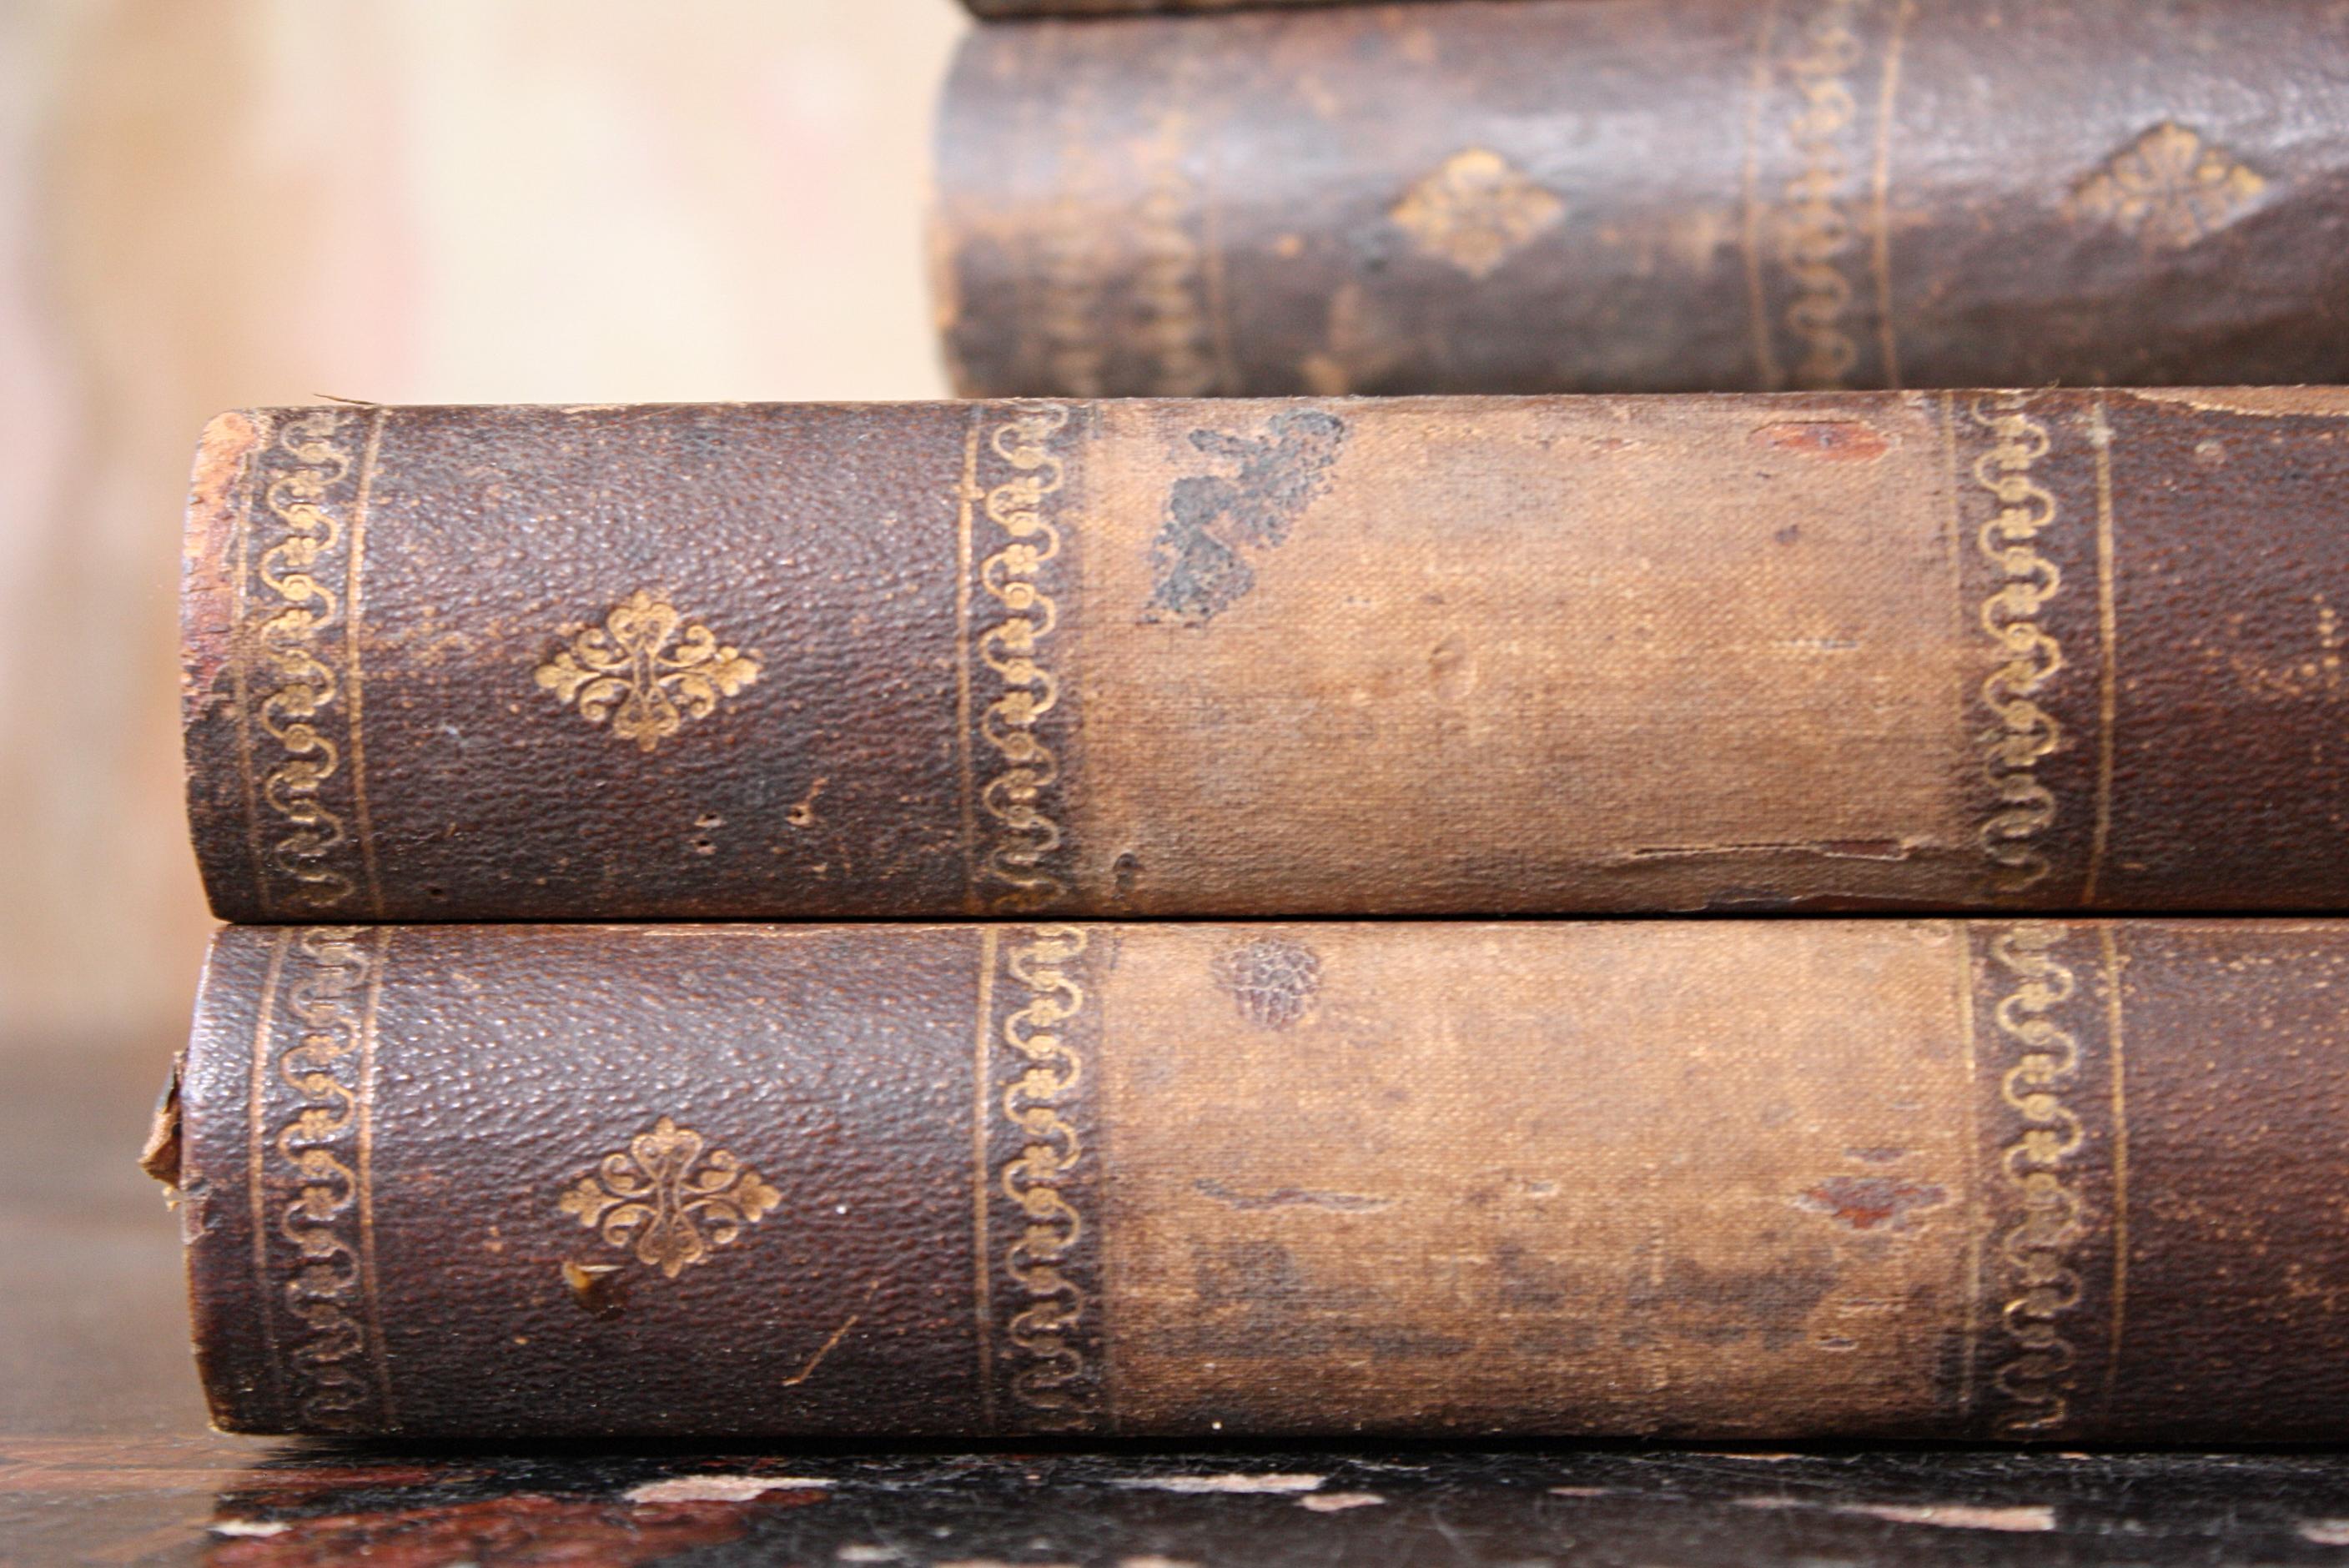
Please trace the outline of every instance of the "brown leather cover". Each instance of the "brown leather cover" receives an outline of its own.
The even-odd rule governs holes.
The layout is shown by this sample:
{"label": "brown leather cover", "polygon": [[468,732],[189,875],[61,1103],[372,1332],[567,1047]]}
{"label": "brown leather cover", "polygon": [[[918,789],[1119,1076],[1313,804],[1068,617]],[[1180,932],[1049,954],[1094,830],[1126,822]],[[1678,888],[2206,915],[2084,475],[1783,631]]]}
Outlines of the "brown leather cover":
{"label": "brown leather cover", "polygon": [[965,42],[939,119],[935,247],[941,318],[959,390],[982,397],[1598,391],[2349,381],[2349,34],[2333,0],[1674,0],[1458,1],[978,28]]}
{"label": "brown leather cover", "polygon": [[[964,0],[969,11],[987,19],[1045,16],[1095,16],[1152,12],[1209,12],[1267,7],[1356,3],[1361,0]],[[1421,0],[1424,4],[1443,3],[1443,0]]]}
{"label": "brown leather cover", "polygon": [[2248,391],[887,406],[268,410],[222,416],[206,434],[188,527],[186,733],[195,841],[216,911],[231,920],[1463,913],[1826,908],[2333,909],[2349,889],[2342,497],[2349,494],[2349,392]]}
{"label": "brown leather cover", "polygon": [[2349,1254],[2340,1129],[2349,1122],[2349,923],[1959,921],[1564,923],[238,928],[218,937],[181,1083],[179,1171],[201,1360],[217,1420],[232,1431],[421,1435],[1556,1433],[2255,1441],[2349,1436]]}

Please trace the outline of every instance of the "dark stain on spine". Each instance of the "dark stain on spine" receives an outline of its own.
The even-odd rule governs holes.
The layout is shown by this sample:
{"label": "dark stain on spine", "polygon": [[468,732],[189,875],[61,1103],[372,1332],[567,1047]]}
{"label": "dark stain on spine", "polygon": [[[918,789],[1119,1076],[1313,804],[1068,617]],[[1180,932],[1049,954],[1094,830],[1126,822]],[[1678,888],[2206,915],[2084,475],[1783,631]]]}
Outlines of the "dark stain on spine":
{"label": "dark stain on spine", "polygon": [[1298,1207],[1313,1208],[1345,1213],[1373,1212],[1392,1208],[1393,1201],[1381,1196],[1287,1187],[1281,1187],[1260,1192],[1241,1192],[1217,1181],[1209,1179],[1194,1181],[1194,1189],[1210,1199],[1242,1212],[1257,1212]]}
{"label": "dark stain on spine", "polygon": [[1232,466],[1233,473],[1188,476],[1175,481],[1169,492],[1164,520],[1152,547],[1154,589],[1144,620],[1201,626],[1245,596],[1256,583],[1249,554],[1280,546],[1301,514],[1327,488],[1330,471],[1348,437],[1346,423],[1324,410],[1306,408],[1284,412],[1268,420],[1261,437],[1251,438],[1209,429],[1194,430],[1189,439],[1199,451]]}
{"label": "dark stain on spine", "polygon": [[[1713,1266],[1689,1257],[1672,1256],[1655,1268],[1652,1248],[1636,1262],[1626,1298],[1634,1310],[1635,1326],[1622,1338],[1628,1347],[1671,1342],[1722,1346],[1754,1340],[1770,1351],[1784,1348],[1804,1338],[1809,1316],[1840,1282],[1831,1246],[1823,1243],[1807,1253],[1791,1248],[1775,1266],[1761,1269]],[[1778,1239],[1765,1234],[1760,1240],[1773,1243]]]}
{"label": "dark stain on spine", "polygon": [[1231,997],[1244,1018],[1258,1027],[1278,1032],[1301,1020],[1319,990],[1322,963],[1311,948],[1288,938],[1275,936],[1257,939],[1220,953],[1210,964],[1214,982]]}

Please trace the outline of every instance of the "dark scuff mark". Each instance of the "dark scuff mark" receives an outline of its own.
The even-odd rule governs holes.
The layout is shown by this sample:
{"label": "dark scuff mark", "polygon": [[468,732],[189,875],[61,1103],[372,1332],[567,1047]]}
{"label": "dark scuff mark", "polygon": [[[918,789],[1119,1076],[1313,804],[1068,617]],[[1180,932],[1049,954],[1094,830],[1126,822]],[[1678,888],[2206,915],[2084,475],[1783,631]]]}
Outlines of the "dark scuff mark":
{"label": "dark scuff mark", "polygon": [[1343,421],[1324,410],[1307,408],[1287,411],[1268,421],[1261,438],[1248,438],[1214,430],[1194,430],[1190,438],[1195,449],[1236,467],[1231,475],[1196,475],[1177,480],[1169,491],[1164,520],[1152,547],[1153,592],[1143,619],[1201,626],[1249,593],[1256,578],[1247,553],[1279,547],[1302,512],[1322,493],[1349,432]]}
{"label": "dark scuff mark", "polygon": [[1506,1308],[1547,1312],[1563,1309],[1588,1297],[1589,1287],[1565,1265],[1552,1258],[1527,1251],[1522,1244],[1510,1240],[1496,1246],[1492,1258],[1497,1276],[1496,1298]]}
{"label": "dark scuff mark", "polygon": [[1123,901],[1132,899],[1143,872],[1143,862],[1137,854],[1128,850],[1117,855],[1111,864],[1112,897]]}
{"label": "dark scuff mark", "polygon": [[1381,1320],[1381,1298],[1368,1287],[1318,1279],[1282,1243],[1245,1238],[1194,1250],[1195,1310],[1186,1321],[1163,1329],[1166,1352],[1222,1360],[1272,1360],[1350,1351],[1398,1359],[1448,1358],[1466,1354],[1471,1346],[1465,1337],[1399,1327]]}
{"label": "dark scuff mark", "polygon": [[1832,1247],[1822,1241],[1807,1256],[1788,1255],[1774,1267],[1757,1269],[1715,1268],[1687,1257],[1669,1257],[1659,1271],[1652,1266],[1653,1246],[1644,1247],[1635,1264],[1626,1295],[1636,1323],[1626,1333],[1626,1343],[1633,1348],[1664,1340],[1719,1346],[1756,1338],[1764,1349],[1781,1349],[1804,1338],[1809,1316],[1840,1282]]}
{"label": "dark scuff mark", "polygon": [[1285,1186],[1259,1193],[1245,1193],[1232,1190],[1220,1181],[1209,1179],[1194,1181],[1194,1189],[1202,1194],[1241,1212],[1258,1212],[1297,1207],[1308,1207],[1349,1213],[1373,1212],[1392,1207],[1392,1200],[1373,1195],[1317,1191]]}
{"label": "dark scuff mark", "polygon": [[1911,858],[1915,846],[1902,841],[1855,840],[1714,845],[1646,847],[1633,849],[1621,858],[1631,861],[1738,859],[1777,856],[1902,862]]}

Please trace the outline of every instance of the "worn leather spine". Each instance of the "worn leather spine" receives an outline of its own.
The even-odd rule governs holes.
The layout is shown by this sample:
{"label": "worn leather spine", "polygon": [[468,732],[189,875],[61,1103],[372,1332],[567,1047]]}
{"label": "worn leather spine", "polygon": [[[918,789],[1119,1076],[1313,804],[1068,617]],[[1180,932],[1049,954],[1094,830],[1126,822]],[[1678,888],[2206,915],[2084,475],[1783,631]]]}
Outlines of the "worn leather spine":
{"label": "worn leather spine", "polygon": [[217,1421],[238,1432],[436,1436],[1490,1433],[2168,1441],[2338,1440],[2349,1432],[2349,1247],[2340,1134],[2349,1108],[2349,923],[2252,920],[1901,922],[231,928],[218,937],[182,1074],[177,1162],[201,1360]]}
{"label": "worn leather spine", "polygon": [[2336,499],[2349,483],[2349,395],[2320,391],[1684,398],[265,411],[223,417],[206,436],[189,530],[187,733],[196,841],[216,910],[230,919],[1501,913],[1865,906],[2332,908],[2349,882]]}
{"label": "worn leather spine", "polygon": [[941,321],[958,389],[974,396],[1309,395],[2343,382],[2349,367],[2349,31],[2329,0],[1519,0],[1449,2],[980,27],[966,40],[939,118],[934,246]]}
{"label": "worn leather spine", "polygon": [[[1185,13],[1209,13],[1245,9],[1358,3],[1362,0],[964,0],[969,11],[985,20],[1054,16],[1109,16],[1156,12]],[[1442,4],[1446,0],[1421,0],[1424,4]]]}
{"label": "worn leather spine", "polygon": [[1874,909],[2308,910],[2340,908],[2349,879],[2341,497],[2349,494],[2349,393],[2240,390],[1568,398],[252,411],[219,418],[204,438],[187,537],[185,735],[196,845],[216,912],[233,920],[1268,915]]}

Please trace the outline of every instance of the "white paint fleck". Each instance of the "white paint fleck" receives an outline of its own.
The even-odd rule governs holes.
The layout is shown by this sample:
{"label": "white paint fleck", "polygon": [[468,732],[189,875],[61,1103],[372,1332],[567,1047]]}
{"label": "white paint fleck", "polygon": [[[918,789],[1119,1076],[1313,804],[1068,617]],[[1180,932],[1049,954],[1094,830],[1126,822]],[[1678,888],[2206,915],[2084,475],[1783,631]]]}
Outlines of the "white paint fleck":
{"label": "white paint fleck", "polygon": [[1198,1564],[1190,1562],[1155,1554],[1121,1558],[1116,1568],[1199,1568]]}
{"label": "white paint fleck", "polygon": [[894,1548],[877,1544],[863,1543],[853,1543],[840,1547],[834,1554],[836,1560],[843,1563],[865,1564],[892,1563],[900,1560],[901,1553]]}
{"label": "white paint fleck", "polygon": [[1334,1512],[1359,1508],[1383,1505],[1387,1500],[1373,1492],[1318,1492],[1298,1498],[1299,1506],[1315,1512]]}
{"label": "white paint fleck", "polygon": [[2045,1505],[1984,1507],[1951,1504],[1947,1505],[1851,1505],[1837,1509],[1837,1512],[1871,1517],[1893,1522],[1947,1528],[2012,1532],[2047,1532],[2056,1529],[2054,1508]]}
{"label": "white paint fleck", "polygon": [[2349,1519],[2308,1520],[2301,1524],[2299,1532],[2302,1538],[2313,1543],[2324,1546],[2349,1546]]}
{"label": "white paint fleck", "polygon": [[1547,1489],[1552,1495],[1573,1498],[1594,1498],[1610,1495],[1613,1489],[1603,1487],[1583,1486],[1557,1486]]}
{"label": "white paint fleck", "polygon": [[1290,1494],[1315,1491],[1326,1481],[1326,1475],[1271,1472],[1237,1472],[1230,1473],[1123,1479],[1116,1483],[1123,1487],[1185,1494],[1237,1493],[1241,1494]]}
{"label": "white paint fleck", "polygon": [[213,1522],[210,1527],[213,1533],[226,1537],[253,1538],[266,1538],[284,1533],[292,1527],[285,1522],[247,1520],[226,1520]]}
{"label": "white paint fleck", "polygon": [[629,1490],[623,1495],[631,1502],[645,1503],[703,1501],[735,1502],[748,1501],[772,1491],[829,1490],[834,1482],[823,1478],[708,1475],[678,1477],[647,1483]]}

